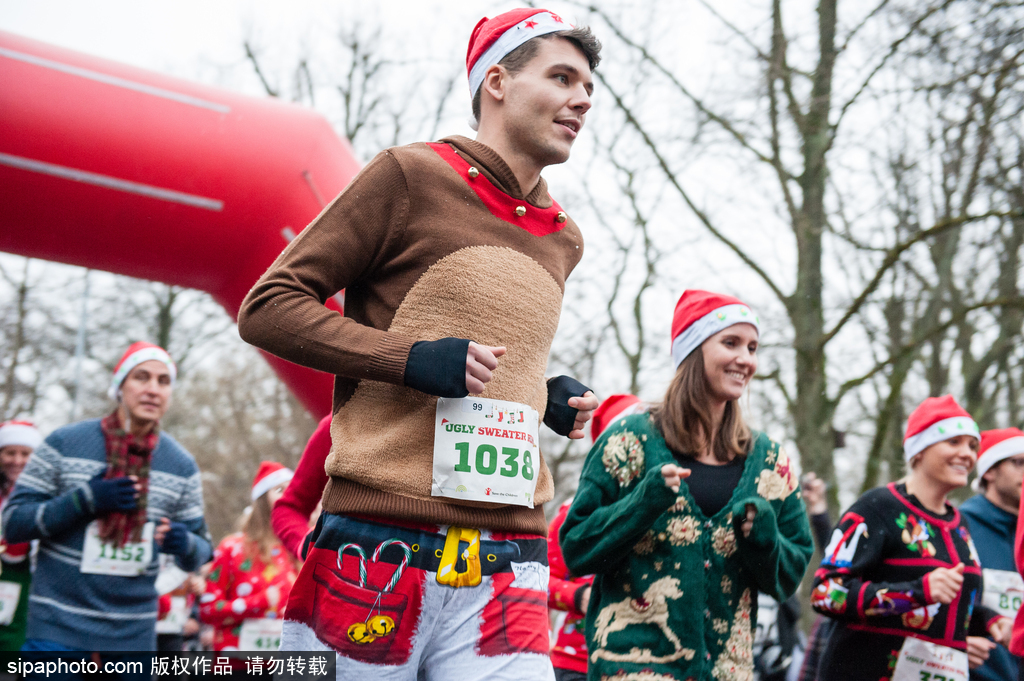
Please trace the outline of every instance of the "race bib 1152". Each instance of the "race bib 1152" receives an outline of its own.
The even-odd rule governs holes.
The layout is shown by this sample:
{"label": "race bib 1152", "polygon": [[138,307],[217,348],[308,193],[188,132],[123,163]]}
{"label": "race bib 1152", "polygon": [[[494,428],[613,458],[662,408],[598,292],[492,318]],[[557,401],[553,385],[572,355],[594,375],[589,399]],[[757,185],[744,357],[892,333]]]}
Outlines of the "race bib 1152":
{"label": "race bib 1152", "polygon": [[525,404],[481,398],[439,398],[436,411],[434,446],[432,495],[457,499],[528,506],[533,509],[540,460],[538,447],[539,431],[539,416],[537,411]]}

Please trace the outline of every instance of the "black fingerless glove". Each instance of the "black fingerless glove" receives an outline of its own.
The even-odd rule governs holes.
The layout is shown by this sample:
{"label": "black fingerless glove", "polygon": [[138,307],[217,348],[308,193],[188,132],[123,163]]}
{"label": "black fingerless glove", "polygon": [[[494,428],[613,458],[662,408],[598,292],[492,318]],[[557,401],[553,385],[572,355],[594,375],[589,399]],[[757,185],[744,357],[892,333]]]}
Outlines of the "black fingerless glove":
{"label": "black fingerless glove", "polygon": [[574,379],[564,375],[548,379],[547,384],[548,396],[546,409],[543,421],[549,428],[559,435],[566,436],[573,430],[578,410],[568,406],[568,400],[572,397],[581,397],[591,389]]}
{"label": "black fingerless glove", "polygon": [[444,338],[436,341],[420,341],[415,343],[410,350],[405,370],[404,382],[406,386],[431,395],[449,398],[462,398],[469,394],[466,384],[466,362],[470,340],[455,338]]}

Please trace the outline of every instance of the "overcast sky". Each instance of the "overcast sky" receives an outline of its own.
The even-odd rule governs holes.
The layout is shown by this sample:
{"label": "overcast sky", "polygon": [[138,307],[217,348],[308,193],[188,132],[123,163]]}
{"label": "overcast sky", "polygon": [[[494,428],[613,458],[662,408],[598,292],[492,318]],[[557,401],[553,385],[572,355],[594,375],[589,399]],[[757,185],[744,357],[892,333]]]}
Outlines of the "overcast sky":
{"label": "overcast sky", "polygon": [[[413,40],[419,36],[425,46],[440,40],[459,44],[455,54],[464,54],[466,41],[476,21],[484,14],[491,15],[521,3],[496,0],[468,2],[449,0],[378,0],[372,3],[343,0],[302,0],[288,3],[277,0],[157,0],[142,2],[135,0],[0,0],[0,29],[83,52],[187,78],[208,80],[215,79],[205,67],[212,65],[228,66],[242,61],[242,39],[254,35],[266,42],[292,43],[332,31],[340,19],[353,18],[370,13],[388,28]],[[449,35],[419,35],[438,25],[452,27]],[[548,3],[549,8],[572,16],[571,9],[559,2]]]}

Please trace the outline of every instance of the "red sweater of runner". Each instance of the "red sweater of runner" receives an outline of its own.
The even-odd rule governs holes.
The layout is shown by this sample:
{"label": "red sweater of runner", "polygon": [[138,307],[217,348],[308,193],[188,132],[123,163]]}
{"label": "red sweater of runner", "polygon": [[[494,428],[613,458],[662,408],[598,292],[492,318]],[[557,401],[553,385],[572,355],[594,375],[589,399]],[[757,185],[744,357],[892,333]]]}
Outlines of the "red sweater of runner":
{"label": "red sweater of runner", "polygon": [[[1021,608],[1018,612],[1014,622],[1011,642],[1009,648],[1010,652],[1018,656],[1024,656],[1024,608]],[[1024,523],[1018,522],[1015,537],[1015,562],[1018,570],[1024,577]],[[1021,497],[1020,510],[1024,514],[1024,496]]]}
{"label": "red sweater of runner", "polygon": [[309,519],[320,500],[328,479],[325,469],[325,463],[331,447],[330,428],[332,416],[328,415],[322,419],[307,443],[293,477],[282,496],[274,506],[271,516],[271,525],[274,532],[288,551],[297,558],[302,559],[301,553],[306,537],[310,534]]}
{"label": "red sweater of runner", "polygon": [[556,641],[551,651],[552,662],[554,667],[583,673],[587,672],[587,649],[584,631],[584,615],[578,608],[578,598],[580,589],[592,583],[593,577],[573,578],[565,563],[559,541],[559,530],[564,522],[571,504],[569,499],[560,508],[548,529],[549,591],[548,604],[550,608],[568,612],[564,622],[558,633]]}
{"label": "red sweater of runner", "polygon": [[[264,562],[249,541],[240,532],[224,538],[214,553],[213,567],[206,581],[206,590],[200,601],[200,615],[203,622],[214,627],[213,650],[238,649],[241,628],[245,619],[281,618],[292,586],[298,576],[294,560],[279,545],[272,549],[269,561]],[[273,585],[279,590],[279,598],[276,603],[271,603],[267,596],[267,589]]]}

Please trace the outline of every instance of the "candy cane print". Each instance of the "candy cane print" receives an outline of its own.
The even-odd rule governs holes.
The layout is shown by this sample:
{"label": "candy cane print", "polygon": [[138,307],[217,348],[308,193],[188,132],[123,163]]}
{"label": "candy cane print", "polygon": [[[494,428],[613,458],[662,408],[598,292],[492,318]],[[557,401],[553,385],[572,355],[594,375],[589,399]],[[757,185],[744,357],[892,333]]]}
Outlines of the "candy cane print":
{"label": "candy cane print", "polygon": [[372,558],[373,562],[377,562],[383,550],[388,547],[394,545],[401,548],[403,552],[403,558],[387,584],[382,591],[382,593],[389,593],[394,589],[411,560],[411,549],[409,545],[402,541],[397,539],[388,539],[378,545],[373,554]]}
{"label": "candy cane print", "polygon": [[366,588],[367,575],[366,560],[365,552],[360,545],[353,543],[342,545],[338,550],[337,567],[342,571],[343,557],[344,552],[350,549],[356,553],[359,559],[359,581],[358,586],[361,588]]}

